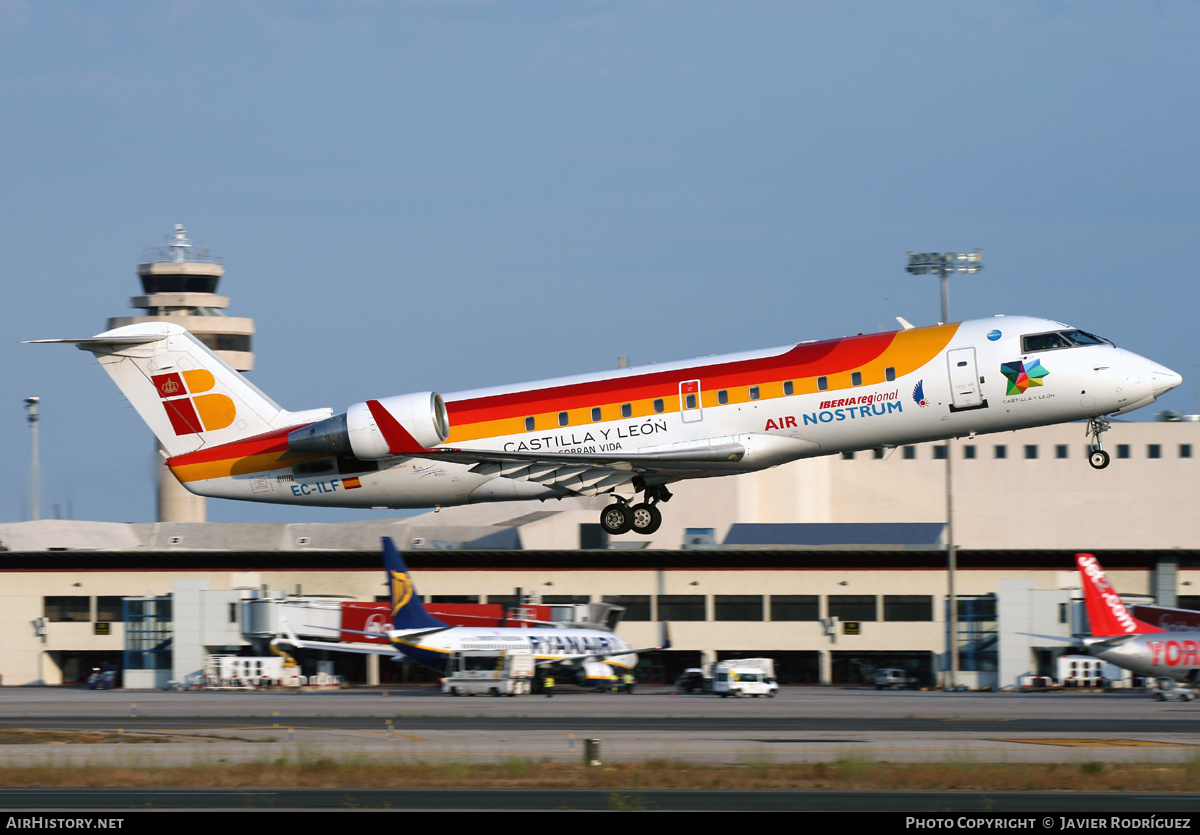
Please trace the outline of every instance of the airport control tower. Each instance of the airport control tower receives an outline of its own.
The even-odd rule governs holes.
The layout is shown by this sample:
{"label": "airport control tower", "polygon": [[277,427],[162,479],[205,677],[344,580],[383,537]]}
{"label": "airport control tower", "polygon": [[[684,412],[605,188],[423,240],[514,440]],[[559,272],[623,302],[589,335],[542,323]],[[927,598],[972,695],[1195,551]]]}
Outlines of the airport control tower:
{"label": "airport control tower", "polygon": [[[108,329],[143,322],[166,321],[181,325],[238,371],[249,371],[253,368],[252,337],[255,331],[252,318],[226,316],[230,299],[216,294],[218,283],[225,270],[204,248],[195,253],[183,226],[176,224],[174,234],[164,246],[151,248],[144,263],[139,264],[137,271],[142,283],[143,295],[131,297],[131,307],[144,311],[143,315],[108,319]],[[157,504],[157,519],[163,522],[207,522],[206,499],[192,494],[183,488],[167,468],[161,455],[155,455],[159,462]]]}

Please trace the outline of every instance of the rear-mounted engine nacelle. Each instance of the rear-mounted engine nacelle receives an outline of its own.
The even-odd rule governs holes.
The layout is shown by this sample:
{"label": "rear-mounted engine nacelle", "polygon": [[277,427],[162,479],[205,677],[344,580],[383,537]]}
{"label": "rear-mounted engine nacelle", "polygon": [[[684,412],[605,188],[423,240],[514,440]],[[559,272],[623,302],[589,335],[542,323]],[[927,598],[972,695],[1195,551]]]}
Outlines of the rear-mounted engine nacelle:
{"label": "rear-mounted engine nacelle", "polygon": [[438,393],[424,392],[353,404],[344,414],[337,415],[288,433],[288,449],[295,453],[330,455],[349,454],[363,460],[372,460],[400,454],[408,454],[443,443],[449,435],[449,418],[443,399]]}

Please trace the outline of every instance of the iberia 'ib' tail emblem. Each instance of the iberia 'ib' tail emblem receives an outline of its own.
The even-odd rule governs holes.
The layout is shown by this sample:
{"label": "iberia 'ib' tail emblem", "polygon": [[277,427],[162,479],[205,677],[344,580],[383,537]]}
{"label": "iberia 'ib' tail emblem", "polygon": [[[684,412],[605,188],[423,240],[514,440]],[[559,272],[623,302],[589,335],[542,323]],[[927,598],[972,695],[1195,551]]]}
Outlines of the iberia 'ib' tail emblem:
{"label": "iberia 'ib' tail emblem", "polygon": [[407,573],[390,571],[392,606],[391,615],[393,619],[399,611],[411,600],[413,593],[413,585]]}
{"label": "iberia 'ib' tail emblem", "polygon": [[233,400],[224,394],[208,393],[215,385],[215,379],[212,373],[204,369],[154,375],[152,380],[158,392],[176,435],[185,435],[226,428],[232,424],[236,416],[236,408]]}

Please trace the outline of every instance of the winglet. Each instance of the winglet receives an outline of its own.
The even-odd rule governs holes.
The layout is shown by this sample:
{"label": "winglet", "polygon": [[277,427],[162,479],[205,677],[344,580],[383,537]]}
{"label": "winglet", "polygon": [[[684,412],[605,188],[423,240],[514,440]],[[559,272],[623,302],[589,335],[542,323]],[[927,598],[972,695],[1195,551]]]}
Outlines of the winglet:
{"label": "winglet", "polygon": [[1165,630],[1134,618],[1109,581],[1102,567],[1093,554],[1080,553],[1075,556],[1083,585],[1086,607],[1092,635],[1097,638],[1135,634],[1161,633]]}

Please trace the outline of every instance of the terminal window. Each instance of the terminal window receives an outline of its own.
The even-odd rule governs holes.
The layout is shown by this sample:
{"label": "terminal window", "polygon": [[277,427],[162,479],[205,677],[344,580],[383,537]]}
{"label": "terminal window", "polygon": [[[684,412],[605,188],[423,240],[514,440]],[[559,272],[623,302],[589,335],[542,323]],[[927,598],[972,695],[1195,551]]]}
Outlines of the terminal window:
{"label": "terminal window", "polygon": [[828,598],[829,616],[838,618],[843,621],[877,621],[877,598],[873,595],[830,595]]}
{"label": "terminal window", "polygon": [[1179,458],[1192,458],[1192,444],[1179,444]]}
{"label": "terminal window", "polygon": [[933,597],[928,595],[884,595],[884,621],[904,621],[909,622],[933,620]]}
{"label": "terminal window", "polygon": [[96,618],[97,622],[123,622],[123,601],[121,596],[98,596]]}
{"label": "terminal window", "polygon": [[622,621],[627,622],[635,621],[642,622],[652,621],[651,608],[651,600],[649,595],[607,595],[603,597],[603,602],[624,607],[625,611]]}
{"label": "terminal window", "polygon": [[705,595],[657,595],[658,620],[693,621],[706,621]]}
{"label": "terminal window", "polygon": [[772,621],[816,621],[820,619],[819,595],[770,595],[770,616]]}
{"label": "terminal window", "polygon": [[50,622],[85,622],[91,620],[90,603],[90,596],[45,596],[44,601],[44,617]]}
{"label": "terminal window", "polygon": [[969,445],[963,447],[963,459],[972,460],[976,459],[977,453],[977,448]]}
{"label": "terminal window", "polygon": [[764,612],[762,595],[715,595],[714,600],[714,621],[762,621]]}
{"label": "terminal window", "polygon": [[1162,457],[1161,452],[1161,445],[1157,444],[1150,444],[1147,448],[1147,457],[1151,459],[1159,459]]}

